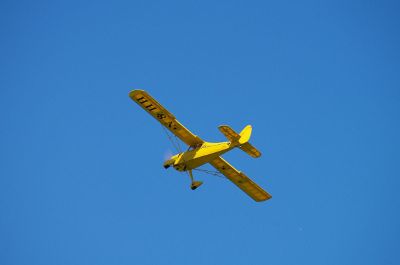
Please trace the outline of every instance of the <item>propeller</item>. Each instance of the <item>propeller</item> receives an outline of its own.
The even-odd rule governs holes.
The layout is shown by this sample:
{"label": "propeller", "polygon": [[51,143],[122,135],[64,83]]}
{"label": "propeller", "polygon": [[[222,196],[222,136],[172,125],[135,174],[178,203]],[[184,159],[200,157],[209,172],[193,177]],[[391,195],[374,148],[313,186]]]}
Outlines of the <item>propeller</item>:
{"label": "propeller", "polygon": [[173,156],[173,152],[169,149],[168,149],[164,151],[163,157],[164,161],[168,160],[169,159]]}

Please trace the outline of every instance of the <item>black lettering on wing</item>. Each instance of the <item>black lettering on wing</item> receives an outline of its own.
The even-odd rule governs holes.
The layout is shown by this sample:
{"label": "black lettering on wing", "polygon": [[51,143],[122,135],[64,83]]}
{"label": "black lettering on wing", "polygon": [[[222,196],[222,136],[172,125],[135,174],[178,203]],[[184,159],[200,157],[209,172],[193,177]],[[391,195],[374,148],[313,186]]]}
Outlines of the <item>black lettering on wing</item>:
{"label": "black lettering on wing", "polygon": [[152,111],[156,109],[158,108],[154,106],[152,106],[154,105],[150,103],[149,105],[145,105],[143,104],[149,101],[143,96],[139,98],[136,98],[137,101],[147,109],[147,110]]}
{"label": "black lettering on wing", "polygon": [[162,120],[162,119],[166,118],[166,115],[162,113],[157,113],[157,115],[156,115],[158,119]]}
{"label": "black lettering on wing", "polygon": [[155,109],[157,108],[155,107],[151,104],[148,105],[144,107],[150,111],[154,110]]}
{"label": "black lettering on wing", "polygon": [[145,97],[143,96],[140,98],[135,99],[141,104],[143,104],[149,100],[145,99]]}
{"label": "black lettering on wing", "polygon": [[176,124],[175,124],[171,121],[165,124],[167,127],[172,129],[175,130],[177,129]]}

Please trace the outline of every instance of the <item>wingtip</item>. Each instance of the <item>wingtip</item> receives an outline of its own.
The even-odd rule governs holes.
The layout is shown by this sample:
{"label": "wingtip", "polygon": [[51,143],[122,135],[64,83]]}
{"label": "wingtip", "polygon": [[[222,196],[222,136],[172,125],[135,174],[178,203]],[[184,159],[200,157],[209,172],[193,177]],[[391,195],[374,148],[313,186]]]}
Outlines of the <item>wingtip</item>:
{"label": "wingtip", "polygon": [[140,89],[133,89],[135,90],[131,90],[129,93],[129,97],[131,97],[131,98],[136,94],[142,92],[143,93],[144,92],[145,94],[145,91]]}
{"label": "wingtip", "polygon": [[272,198],[273,197],[269,194],[267,194],[266,197],[263,198],[259,200],[256,200],[256,202],[261,202],[266,201]]}

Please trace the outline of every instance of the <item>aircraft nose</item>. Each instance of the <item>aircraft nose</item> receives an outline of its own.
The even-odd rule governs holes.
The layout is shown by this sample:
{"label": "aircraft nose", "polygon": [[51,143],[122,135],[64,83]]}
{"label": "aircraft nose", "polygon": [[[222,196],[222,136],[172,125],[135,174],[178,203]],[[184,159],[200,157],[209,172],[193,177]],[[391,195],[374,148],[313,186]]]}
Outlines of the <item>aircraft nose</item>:
{"label": "aircraft nose", "polygon": [[163,165],[164,168],[167,169],[174,164],[175,160],[176,159],[170,159],[166,161],[165,161]]}

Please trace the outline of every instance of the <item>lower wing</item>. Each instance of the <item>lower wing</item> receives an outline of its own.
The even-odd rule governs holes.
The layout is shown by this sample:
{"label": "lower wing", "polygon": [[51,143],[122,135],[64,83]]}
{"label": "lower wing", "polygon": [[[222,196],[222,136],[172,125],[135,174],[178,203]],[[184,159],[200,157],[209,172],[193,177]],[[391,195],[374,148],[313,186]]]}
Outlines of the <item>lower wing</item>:
{"label": "lower wing", "polygon": [[273,197],[269,193],[265,191],[243,173],[237,170],[221,157],[218,157],[209,163],[218,170],[243,191],[256,201],[258,202],[267,200]]}

